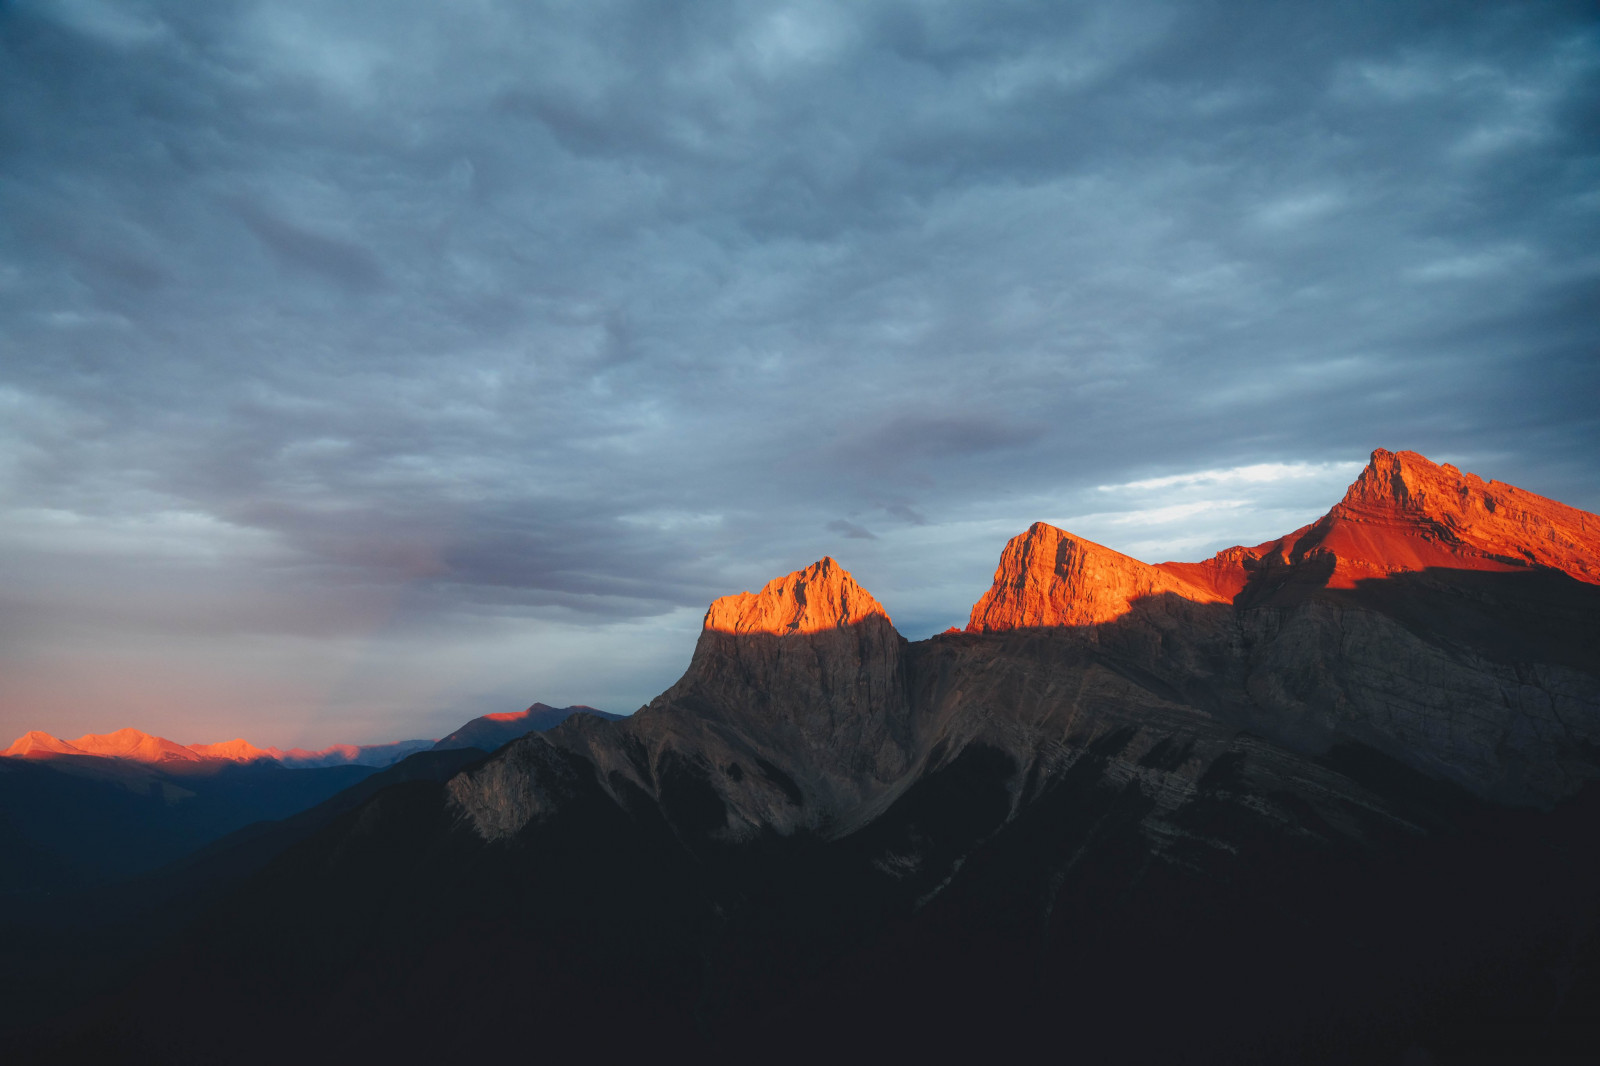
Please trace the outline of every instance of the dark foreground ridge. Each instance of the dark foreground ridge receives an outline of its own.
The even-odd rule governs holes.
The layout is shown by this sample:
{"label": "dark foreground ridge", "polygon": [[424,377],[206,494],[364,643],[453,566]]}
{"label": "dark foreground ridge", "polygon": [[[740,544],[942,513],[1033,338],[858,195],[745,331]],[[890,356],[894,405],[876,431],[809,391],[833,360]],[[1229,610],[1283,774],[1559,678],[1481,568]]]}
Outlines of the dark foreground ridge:
{"label": "dark foreground ridge", "polygon": [[1198,563],[1148,565],[1041,524],[1012,540],[967,630],[908,644],[880,605],[831,558],[713,606],[684,678],[627,721],[580,715],[479,758],[391,785],[328,819],[210,904],[127,988],[32,1037],[41,1057],[190,1062],[413,1061],[683,1055],[766,1060],[1011,1054],[1034,1047],[1080,1061],[1578,1062],[1600,1054],[1600,617],[1600,519],[1409,453],[1381,452],[1328,516],[1279,540]]}

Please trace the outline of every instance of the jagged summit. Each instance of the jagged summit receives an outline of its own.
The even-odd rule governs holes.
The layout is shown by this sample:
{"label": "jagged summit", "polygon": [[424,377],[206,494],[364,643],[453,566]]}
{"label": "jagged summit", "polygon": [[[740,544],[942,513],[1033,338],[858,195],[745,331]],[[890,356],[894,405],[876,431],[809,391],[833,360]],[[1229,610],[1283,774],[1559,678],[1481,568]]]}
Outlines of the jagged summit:
{"label": "jagged summit", "polygon": [[714,600],[705,615],[704,629],[729,633],[785,635],[820,632],[857,624],[875,616],[890,621],[882,605],[831,557],[825,557],[810,566],[769,582],[759,593],[743,592]]}
{"label": "jagged summit", "polygon": [[1251,584],[1270,588],[1291,571],[1315,572],[1315,585],[1351,589],[1363,580],[1430,569],[1488,571],[1514,571],[1541,566],[1591,584],[1600,583],[1600,517],[1497,481],[1488,481],[1448,464],[1436,464],[1416,452],[1377,450],[1340,502],[1318,521],[1254,548],[1233,547],[1202,563],[1162,563],[1161,568],[1234,597]]}
{"label": "jagged summit", "polygon": [[[1391,544],[1340,530],[1341,525],[1365,524],[1399,529],[1400,534],[1428,544],[1413,550],[1426,564],[1489,568],[1501,564],[1546,566],[1591,583],[1600,583],[1600,517],[1498,481],[1488,481],[1447,464],[1435,464],[1413,451],[1394,453],[1378,449],[1345,496],[1313,530],[1322,534],[1317,544],[1338,552],[1340,547],[1368,550],[1378,564],[1391,561],[1384,557]],[[1404,551],[1395,554],[1394,563],[1409,563]],[[1448,555],[1450,562],[1434,561]]]}
{"label": "jagged summit", "polygon": [[1585,582],[1600,585],[1600,517],[1514,487],[1433,462],[1414,452],[1377,450],[1340,502],[1318,521],[1255,547],[1235,546],[1203,562],[1146,564],[1041,522],[1007,543],[991,588],[972,610],[968,632],[988,632],[1027,627],[1096,625],[1126,615],[1135,600],[1169,593],[1197,603],[1229,602],[1275,595],[1302,595],[1319,588],[1352,589],[1364,580],[1431,569],[1509,572],[1542,566]]}
{"label": "jagged summit", "polygon": [[1197,602],[1224,602],[1226,597],[1165,571],[1039,521],[1027,531],[1011,539],[1005,547],[990,590],[972,609],[967,631],[977,633],[1031,627],[1095,625],[1126,615],[1135,599],[1169,593]]}

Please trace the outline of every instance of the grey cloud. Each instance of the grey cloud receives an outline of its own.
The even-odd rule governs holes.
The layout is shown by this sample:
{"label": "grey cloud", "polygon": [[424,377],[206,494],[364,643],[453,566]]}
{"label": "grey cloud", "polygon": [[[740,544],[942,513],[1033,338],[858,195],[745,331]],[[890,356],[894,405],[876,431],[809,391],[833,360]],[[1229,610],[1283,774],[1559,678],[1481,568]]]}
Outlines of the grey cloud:
{"label": "grey cloud", "polygon": [[[21,543],[0,576],[27,568],[29,602],[133,648],[143,613],[160,632],[302,633],[355,635],[387,609],[374,657],[405,632],[433,635],[441,676],[469,660],[485,617],[529,627],[529,658],[587,633],[598,657],[632,663],[629,640],[655,647],[627,703],[672,680],[669,646],[708,600],[813,561],[833,535],[909,636],[957,623],[990,574],[1009,523],[1087,512],[1093,486],[1251,462],[1359,460],[1374,446],[1413,447],[1593,510],[1597,241],[1600,237],[1600,43],[1585,5],[1400,3],[1362,10],[1260,3],[1039,5],[867,3],[780,10],[766,4],[311,4],[242,2],[129,6],[77,23],[31,2],[0,9],[0,533]],[[85,555],[112,600],[81,595]]]}
{"label": "grey cloud", "polygon": [[354,243],[325,235],[281,219],[246,201],[239,201],[234,205],[239,217],[251,231],[280,262],[291,268],[311,272],[327,280],[359,290],[376,286],[382,280],[382,270],[370,251]]}
{"label": "grey cloud", "polygon": [[870,540],[879,539],[870,530],[856,523],[841,519],[831,521],[826,525],[826,529],[849,539]]}
{"label": "grey cloud", "polygon": [[928,518],[909,504],[904,502],[894,502],[882,505],[885,512],[892,517],[912,525],[921,526],[930,525]]}

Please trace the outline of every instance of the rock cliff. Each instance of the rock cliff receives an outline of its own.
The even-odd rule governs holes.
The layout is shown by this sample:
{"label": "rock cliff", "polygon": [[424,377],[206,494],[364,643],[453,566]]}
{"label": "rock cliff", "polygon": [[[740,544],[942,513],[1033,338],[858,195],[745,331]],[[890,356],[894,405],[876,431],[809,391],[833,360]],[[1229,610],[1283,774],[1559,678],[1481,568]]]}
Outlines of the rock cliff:
{"label": "rock cliff", "polygon": [[[577,752],[593,762],[605,788],[623,804],[640,794],[662,804],[687,834],[737,840],[761,830],[838,829],[841,820],[852,823],[904,778],[915,748],[904,685],[900,637],[882,606],[831,558],[768,583],[759,593],[742,592],[711,604],[689,668],[675,685],[627,720],[609,729],[595,722],[573,720],[544,735],[520,740],[515,758],[543,766],[551,757],[532,754],[542,743]],[[526,821],[501,810],[546,811],[549,801],[532,786],[522,794],[491,765],[451,783],[452,794],[486,834],[503,835]]]}
{"label": "rock cliff", "polygon": [[1243,592],[1252,600],[1316,588],[1355,588],[1363,581],[1431,569],[1512,572],[1546,569],[1591,584],[1600,583],[1600,518],[1516,487],[1460,471],[1448,464],[1435,464],[1415,452],[1377,450],[1340,502],[1318,521],[1261,546],[1231,548],[1202,563],[1161,563],[1159,568],[1233,598]]}
{"label": "rock cliff", "polygon": [[[1065,771],[1084,748],[1116,732],[1130,755],[1123,771],[1175,811],[1215,759],[1237,750],[1241,734],[1267,739],[1249,758],[1265,764],[1310,757],[1353,742],[1484,797],[1549,805],[1600,773],[1600,553],[1596,517],[1524,491],[1436,465],[1413,453],[1378,451],[1339,504],[1317,522],[1262,546],[1230,549],[1203,563],[1147,564],[1040,522],[1006,544],[990,590],[974,605],[966,632],[907,646],[882,606],[831,558],[712,604],[684,678],[629,720],[614,727],[575,721],[507,759],[521,774],[491,764],[452,783],[452,795],[487,836],[514,834],[558,794],[531,783],[540,766],[572,765],[533,751],[541,743],[580,756],[620,805],[645,797],[708,839],[737,840],[761,831],[843,833],[869,822],[926,774],[950,764],[976,743],[1039,775]],[[1158,774],[1138,761],[1182,736],[1187,758]],[[1017,810],[1029,802],[1020,776],[1006,787]],[[1340,789],[1319,786],[1314,803],[1327,803]]]}
{"label": "rock cliff", "polygon": [[889,623],[889,616],[877,600],[831,557],[825,557],[810,566],[770,582],[758,593],[743,592],[715,600],[704,618],[704,629],[712,633],[785,635],[823,632],[861,624],[875,617]]}
{"label": "rock cliff", "polygon": [[1136,601],[1169,594],[1196,603],[1225,602],[1226,598],[1209,589],[1041,522],[1009,541],[1002,553],[992,587],[972,609],[967,632],[979,633],[1031,627],[1094,626],[1128,615]]}

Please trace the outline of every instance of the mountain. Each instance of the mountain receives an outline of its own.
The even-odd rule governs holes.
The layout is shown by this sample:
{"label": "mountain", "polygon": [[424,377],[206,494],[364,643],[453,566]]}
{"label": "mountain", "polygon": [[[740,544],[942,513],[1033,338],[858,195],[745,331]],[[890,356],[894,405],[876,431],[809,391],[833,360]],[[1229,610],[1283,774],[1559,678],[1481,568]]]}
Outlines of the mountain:
{"label": "mountain", "polygon": [[[0,898],[13,905],[0,911],[0,1024],[9,1029],[115,986],[138,957],[155,950],[193,917],[190,911],[385,789],[410,782],[440,782],[487,756],[471,745],[415,752],[382,768],[350,763],[328,767],[290,767],[243,740],[189,748],[207,758],[150,765],[132,757],[94,756],[44,733],[29,733],[12,747],[14,756],[38,752],[33,759],[0,760]],[[567,716],[536,703],[530,712],[490,717],[528,728],[542,728]],[[394,745],[354,749],[357,757],[384,756]],[[139,755],[152,747],[129,741],[116,749]],[[588,708],[568,708],[610,719],[618,717]]]}
{"label": "mountain", "polygon": [[355,765],[379,768],[390,766],[419,751],[429,750],[434,742],[426,738],[371,745],[336,744],[317,751],[295,748],[282,751],[267,749],[272,755],[286,766],[300,768]]}
{"label": "mountain", "polygon": [[583,705],[556,708],[537,702],[522,711],[492,713],[475,718],[451,734],[433,744],[432,750],[447,750],[465,748],[478,748],[485,752],[490,752],[530,732],[549,730],[574,714],[587,714],[606,720],[617,720],[623,717]]}
{"label": "mountain", "polygon": [[188,749],[205,758],[220,759],[237,762],[251,762],[260,759],[276,758],[281,754],[275,749],[261,749],[240,737],[235,740],[215,743],[189,745]]}
{"label": "mountain", "polygon": [[335,817],[225,894],[114,1004],[46,1042],[60,1058],[140,1048],[159,1061],[391,1058],[688,1053],[748,1057],[985,1055],[1036,1046],[1088,1061],[1593,1061],[1600,1052],[1600,784],[1600,519],[1409,453],[1378,451],[1344,498],[1319,521],[1260,547],[1230,549],[1205,562],[1146,564],[1041,523],[1012,539],[966,630],[908,643],[882,606],[831,558],[712,605],[684,677],[642,710],[621,722],[577,714],[448,776],[399,782]]}
{"label": "mountain", "polygon": [[[11,845],[12,858],[0,879],[0,894],[50,892],[106,883],[151,871],[256,822],[275,822],[317,805],[341,812],[371,793],[352,788],[375,770],[397,766],[418,752],[449,749],[482,755],[529,731],[547,729],[577,712],[612,721],[618,717],[582,705],[559,709],[536,703],[526,711],[475,718],[441,742],[418,740],[376,745],[335,745],[322,751],[262,749],[243,739],[211,744],[185,745],[132,728],[65,741],[38,730],[26,733],[0,754],[0,832]],[[397,775],[378,774],[373,789],[418,775],[420,762]],[[426,761],[427,765],[457,768],[472,758]],[[322,825],[320,814],[295,825]]]}
{"label": "mountain", "polygon": [[29,731],[12,743],[1,755],[8,757],[39,758],[57,755],[85,755],[90,754],[70,743],[40,731]]}
{"label": "mountain", "polygon": [[148,764],[175,763],[198,763],[206,759],[205,755],[172,741],[131,728],[125,728],[109,734],[89,734],[68,742],[38,731],[30,731],[16,741],[0,755],[12,757],[49,758],[65,755],[125,759]]}
{"label": "mountain", "polygon": [[301,768],[355,765],[377,768],[396,762],[414,752],[432,747],[432,740],[411,740],[375,745],[338,744],[322,750],[259,748],[242,738],[218,743],[185,745],[129,727],[108,734],[84,736],[68,742],[39,731],[30,731],[12,743],[0,756],[45,759],[66,755],[120,759],[149,764],[207,764],[218,761],[247,762],[270,758],[288,767]]}

